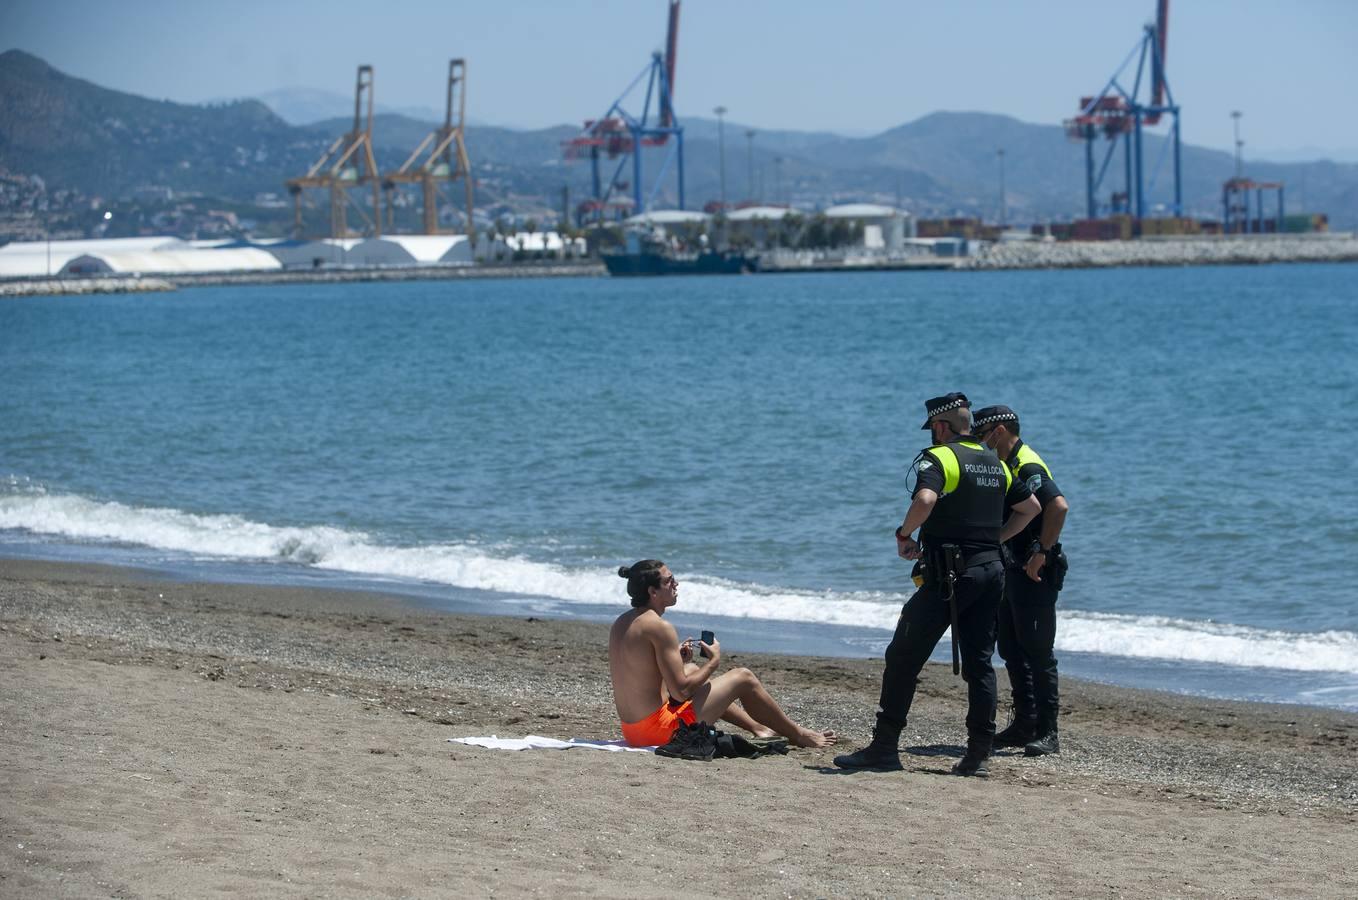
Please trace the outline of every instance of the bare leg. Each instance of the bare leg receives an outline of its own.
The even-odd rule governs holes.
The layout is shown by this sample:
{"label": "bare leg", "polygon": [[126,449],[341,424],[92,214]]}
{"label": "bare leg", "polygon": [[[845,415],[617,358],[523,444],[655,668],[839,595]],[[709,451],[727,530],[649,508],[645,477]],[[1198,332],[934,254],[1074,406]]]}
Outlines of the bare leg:
{"label": "bare leg", "polygon": [[785,714],[752,672],[744,668],[738,668],[711,679],[695,692],[692,699],[695,715],[701,720],[710,724],[722,717],[736,700],[741,701],[746,713],[756,721],[768,726],[798,747],[822,747],[836,743],[837,737],[833,731],[816,732],[796,724]]}
{"label": "bare leg", "polygon": [[[743,729],[758,737],[771,737],[778,733],[773,729],[757,721],[746,712],[743,707],[735,702],[719,717],[724,721]],[[685,670],[690,674],[699,667],[695,664],[690,662],[685,664]]]}
{"label": "bare leg", "polygon": [[771,737],[778,733],[771,728],[757,721],[737,703],[733,703],[721,716],[722,720],[735,725],[759,737]]}

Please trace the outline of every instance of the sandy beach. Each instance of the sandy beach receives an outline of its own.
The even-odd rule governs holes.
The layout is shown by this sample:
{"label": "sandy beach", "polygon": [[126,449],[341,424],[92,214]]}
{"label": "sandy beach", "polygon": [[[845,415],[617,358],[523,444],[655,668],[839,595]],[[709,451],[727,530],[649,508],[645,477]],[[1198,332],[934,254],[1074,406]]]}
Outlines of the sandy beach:
{"label": "sandy beach", "polygon": [[[928,669],[904,741],[906,772],[843,774],[829,764],[836,750],[706,763],[588,750],[506,752],[449,743],[447,738],[476,735],[617,738],[601,624],[443,614],[394,597],[336,591],[174,582],[115,568],[0,559],[0,897],[279,897],[592,896],[1019,896],[1334,897],[1358,895],[1358,715],[1313,708],[1211,701],[1065,680],[1061,757],[1029,759],[1004,750],[984,781],[945,774],[962,749],[964,685],[942,666]],[[726,646],[724,665],[754,668],[795,719],[840,732],[851,749],[870,733],[881,661],[750,655]]]}

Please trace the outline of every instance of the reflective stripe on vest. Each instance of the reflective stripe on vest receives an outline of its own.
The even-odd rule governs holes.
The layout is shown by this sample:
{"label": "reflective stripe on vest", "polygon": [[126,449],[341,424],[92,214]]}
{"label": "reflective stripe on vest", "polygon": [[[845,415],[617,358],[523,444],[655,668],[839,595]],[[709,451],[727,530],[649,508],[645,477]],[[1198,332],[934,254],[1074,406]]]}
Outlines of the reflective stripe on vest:
{"label": "reflective stripe on vest", "polygon": [[[961,468],[955,452],[948,445],[937,445],[925,451],[934,457],[943,470],[945,478],[943,489],[944,496],[956,490],[960,480]],[[1011,485],[1013,476],[1007,466],[1000,467],[1004,473],[1006,494]],[[986,449],[976,441],[957,441],[972,449],[979,450]],[[1034,452],[1033,456],[1040,464],[1041,461]]]}
{"label": "reflective stripe on vest", "polygon": [[1012,462],[1005,467],[1016,475],[1023,466],[1034,463],[1040,466],[1049,481],[1054,479],[1048,467],[1039,455],[1025,443],[1020,446]]}

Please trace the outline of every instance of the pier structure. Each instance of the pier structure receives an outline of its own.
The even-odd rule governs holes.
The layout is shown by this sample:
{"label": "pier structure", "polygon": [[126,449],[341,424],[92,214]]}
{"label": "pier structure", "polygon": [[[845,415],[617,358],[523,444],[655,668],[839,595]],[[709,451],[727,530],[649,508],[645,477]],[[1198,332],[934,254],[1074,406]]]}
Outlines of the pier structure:
{"label": "pier structure", "polygon": [[[304,176],[287,180],[286,186],[294,201],[294,233],[296,238],[303,238],[303,193],[309,189],[317,189],[329,192],[330,237],[340,239],[356,236],[380,236],[382,226],[380,180],[373,149],[373,103],[374,71],[372,65],[359,65],[357,72],[353,126],[350,131],[334,140]],[[360,203],[355,203],[351,195],[354,190],[371,188],[372,208],[370,216]],[[350,205],[363,220],[365,229],[355,234],[350,232],[347,221],[347,211]]]}

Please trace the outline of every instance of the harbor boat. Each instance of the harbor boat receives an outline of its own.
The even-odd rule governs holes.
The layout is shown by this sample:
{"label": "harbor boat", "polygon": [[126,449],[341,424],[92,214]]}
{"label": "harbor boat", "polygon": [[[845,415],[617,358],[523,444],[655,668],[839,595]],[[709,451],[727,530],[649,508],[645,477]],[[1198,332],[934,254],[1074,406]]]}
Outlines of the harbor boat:
{"label": "harbor boat", "polygon": [[686,241],[660,227],[637,224],[625,231],[623,248],[601,254],[607,270],[613,276],[651,276],[668,275],[737,274],[754,271],[757,267],[758,258],[729,250],[716,250],[709,246],[705,235]]}
{"label": "harbor boat", "polygon": [[640,250],[635,252],[603,253],[602,259],[610,275],[619,276],[699,275],[706,274],[738,274],[754,271],[758,260],[740,253],[708,250],[687,253],[681,252],[650,250]]}

